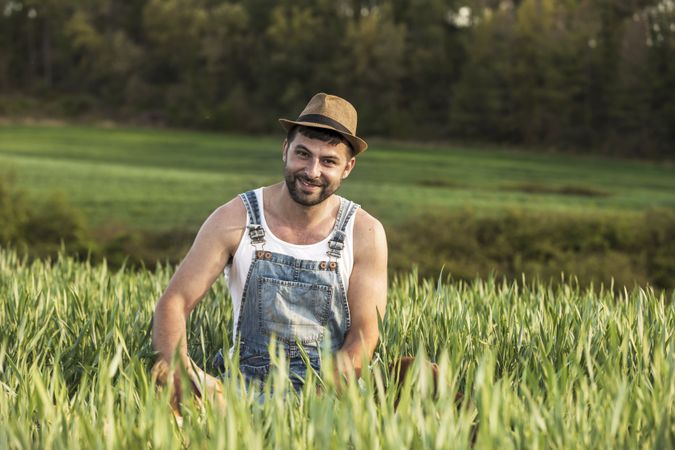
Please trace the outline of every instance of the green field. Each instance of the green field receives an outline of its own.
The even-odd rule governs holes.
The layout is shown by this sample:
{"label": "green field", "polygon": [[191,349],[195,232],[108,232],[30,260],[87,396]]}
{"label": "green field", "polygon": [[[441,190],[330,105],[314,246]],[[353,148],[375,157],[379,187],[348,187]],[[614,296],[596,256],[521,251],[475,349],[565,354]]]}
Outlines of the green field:
{"label": "green field", "polygon": [[[288,391],[281,363],[262,404],[250,390],[243,396],[236,377],[226,378],[224,411],[188,402],[184,406],[184,425],[177,426],[168,406],[168,393],[156,391],[148,372],[154,360],[148,333],[153,308],[174,270],[174,266],[113,270],[104,262],[94,265],[61,256],[56,262],[23,259],[0,247],[0,449],[312,448],[333,449],[469,448],[471,433],[476,432],[475,449],[590,448],[675,449],[675,346],[675,292],[632,288],[637,258],[658,268],[666,287],[672,278],[672,220],[651,207],[675,208],[675,168],[669,165],[479,148],[373,144],[341,191],[394,227],[423,211],[472,211],[489,216],[511,208],[565,214],[551,218],[602,215],[601,226],[560,223],[570,234],[551,236],[547,223],[536,224],[522,236],[506,234],[508,243],[488,240],[466,251],[473,257],[484,251],[489,270],[506,254],[523,250],[511,241],[536,239],[552,274],[581,267],[588,276],[592,265],[618,276],[623,267],[626,289],[586,288],[573,280],[556,283],[495,281],[492,277],[470,281],[419,280],[401,246],[422,242],[414,227],[408,242],[392,231],[391,261],[398,257],[405,271],[390,281],[388,311],[382,326],[378,360],[360,388],[354,385],[338,396],[330,383],[320,396],[310,387],[298,396]],[[280,138],[258,138],[189,132],[112,128],[0,126],[0,173],[15,172],[19,187],[36,200],[60,192],[86,213],[93,227],[116,221],[146,230],[196,226],[217,206],[244,190],[281,179]],[[188,320],[190,355],[204,367],[218,348],[231,346],[232,310],[225,282],[220,278]],[[399,355],[425,355],[439,363],[441,384],[436,397],[431,392],[428,374],[418,369],[404,387],[398,409],[394,409],[395,393],[380,388],[389,383],[383,369]],[[477,238],[467,233],[476,225],[451,229],[471,214],[445,228],[451,262],[459,257],[457,242],[465,244]],[[556,253],[549,240],[576,244]],[[492,225],[530,225],[503,217]],[[466,393],[460,410],[453,406],[456,392]],[[627,224],[643,224],[639,240]],[[606,242],[626,239],[617,250]],[[613,227],[612,216],[629,220]],[[444,265],[453,275],[462,268]]]}
{"label": "green field", "polygon": [[[373,372],[365,372],[362,390],[354,385],[338,396],[329,384],[321,395],[308,388],[298,396],[288,392],[281,363],[262,404],[253,393],[239,394],[236,376],[225,383],[226,405],[222,413],[207,403],[203,411],[193,403],[184,404],[182,429],[176,425],[169,409],[167,391],[156,393],[148,372],[153,361],[147,332],[154,305],[174,269],[168,266],[154,271],[111,271],[104,265],[92,266],[65,258],[51,264],[38,261],[29,265],[0,248],[0,449],[156,449],[163,448],[331,449],[469,448],[471,430],[477,430],[475,449],[593,449],[597,448],[668,449],[675,448],[675,348],[673,344],[675,301],[639,288],[620,294],[604,291],[586,291],[569,284],[553,287],[537,283],[520,285],[489,280],[454,284],[420,282],[413,273],[393,281]],[[219,347],[231,345],[232,303],[221,279],[189,318],[190,355],[203,365]],[[381,390],[388,382],[381,369],[399,355],[421,353],[440,363],[439,395],[432,395],[427,373],[417,371],[404,387],[396,410],[394,392]],[[453,400],[457,391],[466,393],[463,407],[457,411]]]}
{"label": "green field", "polygon": [[[56,192],[64,193],[69,201],[86,213],[89,223],[95,226],[115,221],[133,227],[159,229],[198,226],[212,210],[241,191],[278,181],[281,175],[281,142],[284,135],[264,138],[177,131],[65,126],[5,126],[0,126],[0,172],[15,171],[20,187],[39,197]],[[675,166],[653,163],[461,146],[441,146],[381,143],[374,141],[367,153],[359,157],[356,169],[340,193],[358,202],[388,225],[397,224],[420,212],[469,208],[486,213],[512,208],[573,212],[584,214],[596,212],[630,215],[650,207],[675,207]]]}

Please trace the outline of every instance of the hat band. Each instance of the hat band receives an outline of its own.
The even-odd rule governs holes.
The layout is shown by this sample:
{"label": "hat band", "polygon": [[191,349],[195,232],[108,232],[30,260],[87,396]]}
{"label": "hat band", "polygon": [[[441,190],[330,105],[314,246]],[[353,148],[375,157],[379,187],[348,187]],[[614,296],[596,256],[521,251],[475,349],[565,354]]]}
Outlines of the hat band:
{"label": "hat band", "polygon": [[337,130],[350,135],[354,135],[351,131],[344,126],[338,122],[330,118],[323,115],[317,114],[308,114],[299,116],[296,122],[311,122],[323,125],[329,126]]}

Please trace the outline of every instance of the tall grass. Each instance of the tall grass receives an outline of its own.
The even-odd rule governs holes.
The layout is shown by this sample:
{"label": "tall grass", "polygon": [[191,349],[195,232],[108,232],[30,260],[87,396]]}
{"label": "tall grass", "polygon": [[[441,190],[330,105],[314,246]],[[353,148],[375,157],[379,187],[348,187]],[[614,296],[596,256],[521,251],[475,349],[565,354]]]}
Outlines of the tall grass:
{"label": "tall grass", "polygon": [[[360,387],[354,384],[338,395],[330,385],[319,394],[308,386],[299,396],[285,389],[283,361],[259,402],[256,392],[242,390],[237,376],[226,377],[224,412],[207,403],[203,409],[188,401],[184,408],[184,424],[178,427],[168,406],[167,392],[156,392],[148,371],[153,361],[148,332],[153,307],[174,269],[163,266],[154,271],[110,271],[105,264],[94,266],[62,257],[55,261],[25,263],[10,251],[0,250],[0,449],[63,448],[337,448],[468,448],[475,430],[475,448],[673,448],[675,444],[675,354],[673,343],[675,304],[672,297],[638,289],[618,295],[611,289],[583,290],[572,280],[555,287],[536,283],[506,283],[492,279],[469,282],[422,281],[413,273],[393,280],[376,363]],[[203,365],[218,347],[230,346],[231,305],[225,285],[219,280],[189,320],[190,354]],[[389,382],[381,369],[400,354],[416,354],[439,362],[441,384],[435,397],[424,365],[419,364],[401,392],[398,408],[394,408],[395,392],[381,389]],[[465,392],[463,407],[454,408],[455,392]]]}

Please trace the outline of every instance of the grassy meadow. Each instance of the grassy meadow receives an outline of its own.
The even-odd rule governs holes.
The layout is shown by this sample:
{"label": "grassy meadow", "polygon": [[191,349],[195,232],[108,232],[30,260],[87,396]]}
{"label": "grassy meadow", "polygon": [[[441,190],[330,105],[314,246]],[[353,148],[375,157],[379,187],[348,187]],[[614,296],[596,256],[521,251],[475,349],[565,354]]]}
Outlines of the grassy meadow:
{"label": "grassy meadow", "polygon": [[[72,204],[84,211],[91,226],[119,222],[135,228],[162,229],[180,227],[196,228],[212,210],[242,191],[281,180],[281,151],[283,135],[267,138],[237,136],[180,131],[64,126],[5,126],[0,126],[0,166],[2,171],[13,171],[21,188],[40,197],[61,191]],[[367,152],[359,158],[356,169],[344,184],[340,193],[358,202],[387,226],[397,224],[412,216],[429,211],[455,211],[469,208],[483,215],[514,208],[548,212],[569,212],[586,215],[600,214],[621,217],[632,216],[650,207],[675,208],[675,166],[663,164],[544,153],[509,151],[489,147],[443,146],[381,143],[374,141]]]}
{"label": "grassy meadow", "polygon": [[[388,312],[381,326],[379,357],[360,388],[354,384],[338,395],[329,383],[320,396],[310,387],[298,395],[287,390],[282,360],[264,393],[265,402],[257,401],[255,392],[243,391],[236,376],[225,379],[225,409],[188,402],[183,407],[184,422],[179,428],[170,411],[167,392],[155,390],[148,371],[153,362],[148,331],[154,303],[166,284],[174,268],[164,266],[152,271],[112,271],[104,264],[94,266],[63,257],[51,263],[38,260],[28,264],[13,253],[0,250],[0,449],[15,449],[262,448],[468,449],[474,432],[476,449],[599,448],[664,449],[675,448],[675,349],[673,345],[675,301],[650,290],[635,289],[618,294],[608,290],[584,290],[572,281],[557,287],[534,282],[519,284],[487,280],[453,283],[420,281],[414,273],[391,281]],[[221,279],[189,318],[189,354],[203,366],[218,348],[231,345],[232,303]],[[398,407],[394,408],[395,392],[381,389],[389,383],[381,369],[401,354],[426,355],[440,364],[440,382],[436,396],[431,391],[429,376],[421,364],[403,386]],[[456,392],[466,394],[459,409],[453,405]],[[236,362],[228,370],[236,374]]]}

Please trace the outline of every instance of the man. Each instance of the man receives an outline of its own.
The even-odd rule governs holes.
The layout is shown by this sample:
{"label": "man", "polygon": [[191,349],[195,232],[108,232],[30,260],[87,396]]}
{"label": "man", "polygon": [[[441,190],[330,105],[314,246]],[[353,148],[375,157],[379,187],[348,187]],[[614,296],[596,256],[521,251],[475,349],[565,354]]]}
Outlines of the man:
{"label": "man", "polygon": [[378,315],[384,316],[387,290],[387,247],[385,233],[381,223],[353,203],[334,194],[354,168],[357,156],[368,148],[366,142],[356,136],[357,114],[353,106],[341,97],[319,93],[312,98],[296,121],[279,119],[288,136],[283,143],[284,181],[240,195],[214,211],[202,226],[191,248],[156,306],[153,327],[153,344],[162,362],[167,363],[178,349],[182,366],[210,385],[217,382],[196,368],[188,357],[185,326],[187,317],[224,269],[229,273],[228,281],[234,308],[234,341],[240,356],[240,370],[247,380],[265,382],[271,360],[267,350],[271,339],[286,353],[295,387],[299,388],[306,373],[306,364],[301,357],[300,346],[306,351],[312,368],[320,370],[319,350],[326,344],[334,351],[339,374],[360,374],[362,361],[370,359],[378,340]]}

